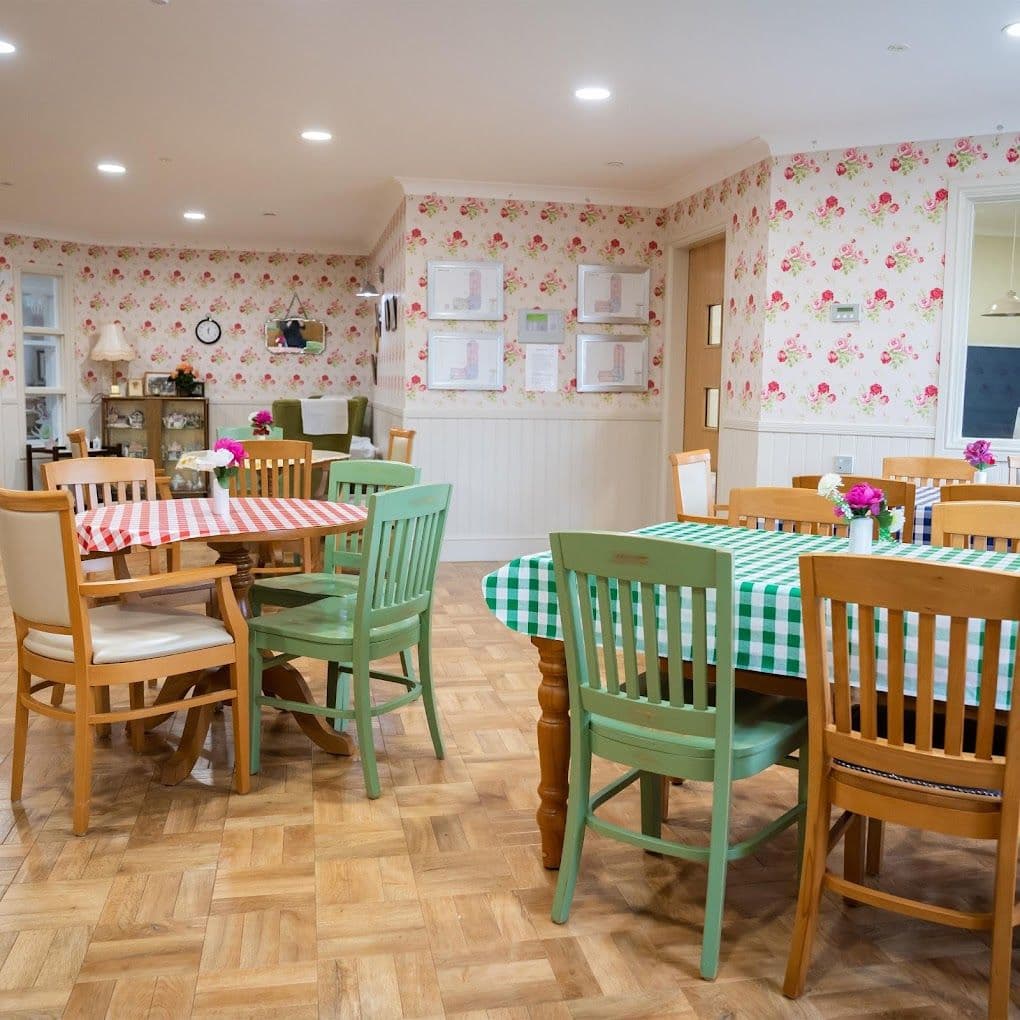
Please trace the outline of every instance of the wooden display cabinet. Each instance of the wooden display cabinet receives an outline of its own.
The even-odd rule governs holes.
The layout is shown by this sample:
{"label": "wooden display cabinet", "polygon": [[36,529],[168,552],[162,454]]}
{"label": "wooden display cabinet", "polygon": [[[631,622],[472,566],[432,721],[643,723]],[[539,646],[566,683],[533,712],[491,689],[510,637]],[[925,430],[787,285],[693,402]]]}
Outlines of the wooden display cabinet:
{"label": "wooden display cabinet", "polygon": [[153,396],[137,398],[103,396],[102,401],[103,446],[121,446],[123,456],[151,459],[155,462],[157,475],[167,475],[175,496],[207,496],[208,473],[177,469],[177,461],[184,452],[209,449],[208,400],[203,397],[187,397]]}

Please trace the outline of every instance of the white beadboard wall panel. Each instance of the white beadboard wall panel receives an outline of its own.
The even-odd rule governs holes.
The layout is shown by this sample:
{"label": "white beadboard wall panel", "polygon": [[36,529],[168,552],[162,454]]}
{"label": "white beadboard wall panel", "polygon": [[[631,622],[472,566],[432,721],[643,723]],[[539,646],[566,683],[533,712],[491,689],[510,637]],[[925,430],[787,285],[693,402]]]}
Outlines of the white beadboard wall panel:
{"label": "white beadboard wall panel", "polygon": [[717,503],[726,503],[730,489],[757,485],[759,435],[756,430],[742,427],[730,427],[724,423],[720,431],[717,467],[716,498]]}
{"label": "white beadboard wall panel", "polygon": [[[372,420],[372,443],[380,452],[381,457],[385,457],[388,448],[390,427],[404,428],[403,413],[396,409],[376,403],[373,407]],[[417,444],[414,458],[417,462]]]}
{"label": "white beadboard wall panel", "polygon": [[589,418],[416,417],[409,413],[405,426],[416,429],[415,460],[422,468],[422,482],[450,481],[455,486],[444,546],[445,560],[481,560],[506,559],[548,548],[548,533],[563,529],[631,530],[661,519],[660,499],[665,470],[660,461],[659,419],[631,419]]}

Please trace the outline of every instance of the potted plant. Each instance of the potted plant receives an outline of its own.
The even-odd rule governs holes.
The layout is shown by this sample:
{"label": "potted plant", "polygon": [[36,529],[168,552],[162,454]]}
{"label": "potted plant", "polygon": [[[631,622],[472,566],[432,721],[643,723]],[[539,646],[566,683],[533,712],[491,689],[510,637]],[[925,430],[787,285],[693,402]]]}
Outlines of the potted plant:
{"label": "potted plant", "polygon": [[177,396],[182,397],[191,396],[198,381],[193,367],[189,362],[181,361],[170,374],[169,378],[175,388]]}
{"label": "potted plant", "polygon": [[964,451],[964,459],[976,469],[974,479],[974,483],[983,484],[987,482],[988,474],[988,468],[995,465],[996,461],[991,449],[991,443],[987,440],[982,439],[973,441],[967,445]]}
{"label": "potted plant", "polygon": [[247,417],[252,428],[254,438],[266,439],[270,436],[273,423],[272,413],[268,410],[264,409],[252,413]]}

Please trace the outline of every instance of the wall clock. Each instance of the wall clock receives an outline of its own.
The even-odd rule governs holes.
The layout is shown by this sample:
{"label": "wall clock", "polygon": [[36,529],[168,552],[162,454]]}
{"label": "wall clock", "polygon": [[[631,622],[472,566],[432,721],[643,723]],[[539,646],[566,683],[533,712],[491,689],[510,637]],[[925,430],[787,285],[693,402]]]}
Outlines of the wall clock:
{"label": "wall clock", "polygon": [[195,328],[195,333],[198,340],[203,344],[210,345],[217,343],[220,339],[222,334],[221,328],[218,322],[209,316],[207,316],[198,322]]}

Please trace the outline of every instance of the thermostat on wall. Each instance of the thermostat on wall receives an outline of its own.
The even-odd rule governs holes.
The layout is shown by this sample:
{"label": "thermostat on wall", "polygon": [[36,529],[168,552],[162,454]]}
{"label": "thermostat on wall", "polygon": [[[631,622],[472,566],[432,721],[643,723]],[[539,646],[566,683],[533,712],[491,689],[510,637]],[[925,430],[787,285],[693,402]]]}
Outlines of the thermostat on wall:
{"label": "thermostat on wall", "polygon": [[834,323],[856,323],[860,322],[860,305],[855,303],[851,304],[844,304],[834,303],[830,305],[830,321]]}

